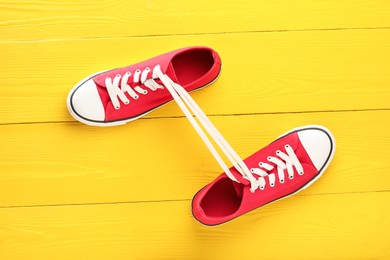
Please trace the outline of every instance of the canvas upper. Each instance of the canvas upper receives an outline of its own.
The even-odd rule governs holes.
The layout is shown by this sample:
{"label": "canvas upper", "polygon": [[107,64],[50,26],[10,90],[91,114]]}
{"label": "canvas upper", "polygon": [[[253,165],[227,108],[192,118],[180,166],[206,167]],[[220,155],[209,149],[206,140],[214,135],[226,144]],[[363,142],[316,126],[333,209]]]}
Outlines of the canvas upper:
{"label": "canvas upper", "polygon": [[[221,69],[221,61],[218,53],[207,47],[197,46],[199,47],[188,47],[169,52],[153,58],[125,67],[115,69],[92,75],[78,83],[69,93],[67,101],[68,108],[72,116],[79,121],[91,125],[103,126],[123,124],[136,119],[144,115],[162,105],[172,100],[172,96],[159,79],[153,74],[153,69],[158,65],[163,73],[167,75],[175,82],[179,84],[188,92],[207,86],[217,79]],[[118,97],[117,105],[112,102],[115,98],[111,98],[107,84],[114,85],[110,87],[118,92],[114,95]],[[123,89],[125,83],[129,86],[129,92]],[[119,77],[115,85],[115,77]],[[127,72],[130,76],[124,78]],[[138,77],[135,76],[138,70]],[[142,79],[143,73],[145,77]],[[138,78],[137,82],[134,78]]]}
{"label": "canvas upper", "polygon": [[[308,126],[293,130],[287,133],[267,146],[245,159],[244,161],[252,173],[258,171],[260,162],[266,163],[274,167],[268,171],[264,169],[268,175],[263,177],[259,188],[253,191],[249,180],[241,175],[233,166],[230,170],[239,182],[233,181],[224,173],[200,190],[194,197],[192,203],[192,211],[195,218],[202,223],[206,225],[217,225],[226,222],[244,214],[254,209],[274,201],[291,195],[305,188],[318,179],[329,164],[333,156],[335,149],[335,144],[333,136],[328,129],[320,126]],[[302,167],[302,172],[293,166],[293,178],[289,178],[287,169],[282,170],[284,178],[282,182],[279,174],[277,165],[269,161],[270,157],[274,157],[279,159],[287,165],[286,161],[282,159],[278,156],[281,152],[286,153],[286,145],[290,146],[294,152]],[[252,174],[255,176],[261,179],[258,175]]]}

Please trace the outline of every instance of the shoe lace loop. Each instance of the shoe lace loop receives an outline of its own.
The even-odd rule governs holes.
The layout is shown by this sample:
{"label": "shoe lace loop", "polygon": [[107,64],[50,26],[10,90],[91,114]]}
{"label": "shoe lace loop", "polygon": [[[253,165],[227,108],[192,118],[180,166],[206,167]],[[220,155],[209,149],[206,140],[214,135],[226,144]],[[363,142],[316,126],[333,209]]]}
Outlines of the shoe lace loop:
{"label": "shoe lace loop", "polygon": [[257,189],[263,190],[266,184],[265,177],[268,176],[269,184],[272,188],[275,186],[276,177],[274,173],[268,173],[276,167],[277,169],[278,178],[280,183],[284,183],[285,173],[286,168],[289,179],[294,179],[294,166],[299,176],[300,175],[304,175],[304,171],[301,163],[300,162],[291,146],[287,144],[284,146],[286,153],[281,151],[282,150],[277,150],[275,156],[268,156],[267,161],[273,164],[271,164],[264,162],[259,162],[259,168],[250,168],[251,173],[259,176],[258,178],[251,182],[251,187],[250,191],[253,193]]}
{"label": "shoe lace loop", "polygon": [[[151,71],[150,67],[145,68],[142,72],[140,69],[135,70],[133,75],[129,70],[122,75],[118,73],[113,79],[110,77],[106,77],[105,82],[106,87],[111,101],[113,105],[116,110],[120,109],[121,106],[120,101],[127,105],[131,102],[125,94],[126,92],[132,99],[138,99],[140,94],[147,95],[148,91],[137,84],[139,83],[150,89],[152,91],[159,89],[163,89],[164,87],[155,81],[159,77],[153,77],[157,74],[154,73],[155,68],[160,65],[156,65],[153,70],[152,76],[149,75]],[[133,82],[136,86],[132,88],[129,86],[128,81],[131,76],[133,76]]]}

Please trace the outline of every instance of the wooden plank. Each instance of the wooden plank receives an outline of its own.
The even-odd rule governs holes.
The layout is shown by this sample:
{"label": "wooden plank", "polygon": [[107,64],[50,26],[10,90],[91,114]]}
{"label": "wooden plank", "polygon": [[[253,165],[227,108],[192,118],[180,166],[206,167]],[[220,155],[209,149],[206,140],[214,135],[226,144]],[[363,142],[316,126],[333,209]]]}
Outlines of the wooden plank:
{"label": "wooden plank", "polygon": [[[219,52],[223,61],[223,70],[219,79],[215,84],[193,94],[194,97],[208,114],[233,114],[336,110],[373,109],[389,108],[390,92],[390,75],[388,71],[390,64],[390,35],[388,30],[356,30],[350,31],[272,33],[256,33],[163,37],[151,37],[111,39],[75,40],[45,42],[11,43],[1,44],[0,52],[3,59],[0,65],[0,123],[67,121],[73,120],[68,113],[65,104],[67,93],[81,79],[97,71],[128,65],[177,48],[194,45],[210,45]],[[170,104],[150,114],[150,117],[183,115],[175,104]]]}
{"label": "wooden plank", "polygon": [[[103,202],[174,200],[190,199],[196,191],[215,178],[221,173],[220,168],[185,118],[172,118],[170,119],[159,119],[139,120],[127,126],[107,128],[90,127],[75,123],[9,125],[0,127],[0,189],[5,196],[0,196],[0,206],[94,203]],[[212,117],[213,121],[233,147],[244,158],[266,145],[281,134],[292,128],[308,124],[321,124],[330,128],[334,133],[337,143],[337,150],[333,163],[321,179],[302,194],[318,194],[379,191],[390,190],[390,168],[388,161],[390,150],[385,148],[390,147],[389,124],[390,111],[373,111],[369,112],[349,112]]]}
{"label": "wooden plank", "polygon": [[1,40],[31,40],[77,38],[110,37],[185,34],[202,34],[251,31],[294,30],[317,29],[365,28],[390,27],[388,16],[390,9],[390,2],[382,1],[347,0],[334,2],[324,1],[301,1],[293,3],[287,0],[265,1],[250,0],[246,1],[179,1],[114,1],[110,0],[102,1],[85,0],[81,1],[74,0],[70,1],[60,0],[55,2],[44,0],[39,1],[27,0],[22,1],[2,0],[0,4],[0,30]]}
{"label": "wooden plank", "polygon": [[390,255],[390,247],[388,242],[390,238],[390,192],[378,193],[369,193],[346,194],[315,196],[304,196],[298,195],[256,210],[226,224],[216,227],[208,227],[200,225],[191,217],[189,201],[150,203],[138,203],[107,205],[73,206],[20,208],[0,208],[0,233],[1,241],[0,254],[3,259],[15,260],[30,259],[195,259],[239,259],[243,256],[248,259],[387,259]]}

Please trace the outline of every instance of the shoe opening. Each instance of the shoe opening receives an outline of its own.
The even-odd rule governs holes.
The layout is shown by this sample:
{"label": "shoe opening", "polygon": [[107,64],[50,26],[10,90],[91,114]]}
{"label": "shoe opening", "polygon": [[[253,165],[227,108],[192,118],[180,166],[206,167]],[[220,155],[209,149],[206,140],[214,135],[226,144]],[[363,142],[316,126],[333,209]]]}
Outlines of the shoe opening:
{"label": "shoe opening", "polygon": [[200,204],[201,208],[207,216],[214,217],[221,217],[230,215],[236,212],[239,208],[242,200],[243,187],[244,186],[240,184],[236,185],[231,180],[226,178],[215,184],[207,193],[203,198]]}
{"label": "shoe opening", "polygon": [[200,50],[193,50],[185,52],[173,58],[172,63],[179,85],[187,85],[195,80],[200,78],[204,75],[211,69],[214,64],[214,59],[212,51],[199,49]]}

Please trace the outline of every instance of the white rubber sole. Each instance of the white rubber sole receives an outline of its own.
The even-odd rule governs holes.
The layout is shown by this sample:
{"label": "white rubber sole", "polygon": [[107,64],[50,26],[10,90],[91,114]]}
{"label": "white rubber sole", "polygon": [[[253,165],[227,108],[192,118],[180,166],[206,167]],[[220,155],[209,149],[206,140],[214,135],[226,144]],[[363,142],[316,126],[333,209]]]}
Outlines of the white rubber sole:
{"label": "white rubber sole", "polygon": [[[128,123],[136,120],[144,116],[165,105],[173,101],[173,99],[155,108],[135,117],[123,120],[114,121],[110,122],[97,122],[91,121],[81,117],[74,111],[70,102],[71,97],[73,93],[78,87],[91,78],[92,78],[97,75],[107,71],[109,70],[105,70],[105,71],[98,72],[85,78],[76,84],[71,90],[68,95],[67,100],[67,107],[69,112],[72,116],[74,118],[78,121],[83,123],[87,125],[94,126],[104,127],[115,126],[124,125]],[[221,67],[219,72],[216,78],[205,86],[195,89],[189,92],[190,93],[200,90],[214,83],[219,77],[221,73],[222,67]]]}

